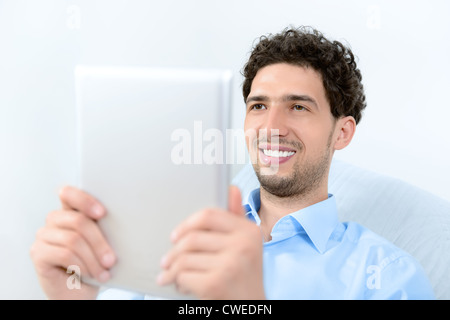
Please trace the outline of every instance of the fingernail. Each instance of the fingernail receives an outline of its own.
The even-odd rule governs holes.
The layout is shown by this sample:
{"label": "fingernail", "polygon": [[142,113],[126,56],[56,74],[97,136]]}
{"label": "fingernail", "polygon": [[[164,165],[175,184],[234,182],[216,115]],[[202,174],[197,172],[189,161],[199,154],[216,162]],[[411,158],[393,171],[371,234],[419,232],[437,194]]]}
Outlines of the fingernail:
{"label": "fingernail", "polygon": [[105,267],[109,268],[110,267],[114,264],[115,260],[115,256],[114,255],[110,253],[106,253],[102,258],[102,263]]}
{"label": "fingernail", "polygon": [[176,242],[178,235],[177,231],[175,230],[173,230],[170,235],[170,238],[172,242]]}
{"label": "fingernail", "polygon": [[103,216],[104,215],[104,211],[103,207],[98,204],[94,204],[92,208],[92,213],[93,211],[94,216],[99,218]]}
{"label": "fingernail", "polygon": [[167,264],[167,255],[165,255],[161,258],[160,263],[160,265],[162,268],[166,268]]}
{"label": "fingernail", "polygon": [[111,276],[109,271],[104,271],[102,272],[98,275],[98,280],[101,282],[105,282],[109,280]]}
{"label": "fingernail", "polygon": [[160,286],[164,285],[164,273],[162,272],[158,274],[156,281],[156,283]]}

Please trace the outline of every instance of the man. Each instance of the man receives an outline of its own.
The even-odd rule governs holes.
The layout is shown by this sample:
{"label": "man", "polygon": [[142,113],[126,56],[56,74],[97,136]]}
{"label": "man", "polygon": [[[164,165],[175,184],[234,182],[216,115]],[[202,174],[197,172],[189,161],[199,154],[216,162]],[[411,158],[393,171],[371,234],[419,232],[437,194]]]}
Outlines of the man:
{"label": "man", "polygon": [[[433,299],[433,291],[419,263],[408,254],[356,223],[342,223],[338,221],[334,196],[328,193],[328,174],[334,151],[345,148],[351,141],[362,112],[366,105],[360,72],[357,68],[352,52],[337,41],[331,42],[316,30],[305,28],[285,30],[279,34],[261,38],[255,47],[244,69],[243,93],[246,106],[245,130],[258,133],[247,137],[247,145],[261,187],[251,192],[246,206],[242,208],[239,190],[234,187],[230,188],[228,210],[209,208],[196,213],[180,224],[172,233],[173,248],[161,261],[162,271],[157,280],[160,285],[175,284],[179,291],[208,299]],[[42,286],[49,298],[96,298],[99,288],[84,284],[80,290],[67,291],[65,267],[75,264],[83,271],[103,282],[110,278],[108,270],[115,262],[114,253],[94,222],[107,214],[98,201],[82,191],[66,186],[60,193],[63,209],[48,214],[46,226],[39,231],[31,253]]]}

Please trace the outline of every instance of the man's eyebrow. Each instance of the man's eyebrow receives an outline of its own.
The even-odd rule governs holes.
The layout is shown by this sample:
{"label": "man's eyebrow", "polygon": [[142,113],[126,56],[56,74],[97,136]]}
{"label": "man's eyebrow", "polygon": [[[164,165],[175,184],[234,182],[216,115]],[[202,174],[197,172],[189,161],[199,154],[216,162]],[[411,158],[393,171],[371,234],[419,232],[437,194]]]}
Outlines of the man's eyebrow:
{"label": "man's eyebrow", "polygon": [[311,97],[307,95],[302,95],[292,94],[290,95],[283,96],[282,100],[285,102],[288,101],[304,101],[312,103],[317,109],[318,105],[316,101]]}
{"label": "man's eyebrow", "polygon": [[257,101],[263,102],[268,101],[270,100],[268,96],[262,95],[258,95],[260,96],[251,96],[247,98],[246,103]]}
{"label": "man's eyebrow", "polygon": [[[311,97],[307,95],[290,94],[288,95],[283,96],[281,100],[284,102],[291,101],[304,101],[312,103],[315,107],[319,107],[316,101]],[[270,100],[271,99],[267,96],[263,95],[259,95],[255,96],[251,96],[247,98],[246,103],[257,101],[258,102],[266,102]]]}

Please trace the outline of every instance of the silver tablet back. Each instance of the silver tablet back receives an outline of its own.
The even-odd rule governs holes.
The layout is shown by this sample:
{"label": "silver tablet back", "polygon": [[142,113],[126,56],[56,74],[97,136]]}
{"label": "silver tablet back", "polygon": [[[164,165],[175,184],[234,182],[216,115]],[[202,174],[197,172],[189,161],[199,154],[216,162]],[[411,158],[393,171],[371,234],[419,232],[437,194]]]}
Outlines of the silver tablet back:
{"label": "silver tablet back", "polygon": [[78,66],[75,71],[78,118],[79,148],[79,187],[99,199],[108,211],[107,216],[98,223],[118,256],[118,263],[112,270],[112,278],[106,285],[168,298],[181,297],[173,287],[160,288],[156,283],[156,278],[160,271],[159,261],[171,246],[169,236],[172,229],[188,216],[202,208],[214,206],[226,207],[229,178],[225,152],[227,144],[225,131],[229,127],[231,75],[230,71],[171,69],[127,67],[98,67]]}

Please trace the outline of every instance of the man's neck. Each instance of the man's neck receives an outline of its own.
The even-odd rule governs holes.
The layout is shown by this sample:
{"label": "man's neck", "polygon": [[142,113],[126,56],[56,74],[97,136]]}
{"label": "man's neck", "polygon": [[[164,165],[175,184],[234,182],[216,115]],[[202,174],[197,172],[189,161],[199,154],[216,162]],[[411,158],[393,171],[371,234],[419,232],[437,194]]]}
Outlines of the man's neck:
{"label": "man's neck", "polygon": [[261,220],[261,224],[260,226],[264,237],[267,242],[271,239],[270,234],[273,227],[278,220],[289,214],[307,207],[319,202],[326,200],[328,197],[327,183],[322,186],[306,194],[293,197],[279,197],[267,192],[264,188],[260,187],[260,195],[261,205],[258,214]]}

